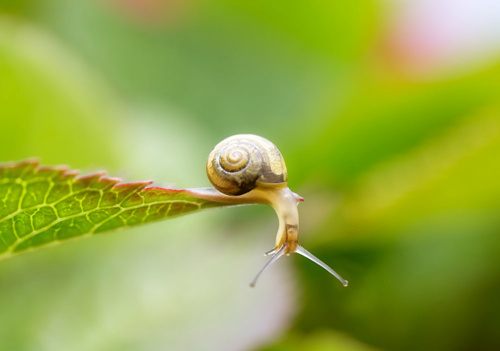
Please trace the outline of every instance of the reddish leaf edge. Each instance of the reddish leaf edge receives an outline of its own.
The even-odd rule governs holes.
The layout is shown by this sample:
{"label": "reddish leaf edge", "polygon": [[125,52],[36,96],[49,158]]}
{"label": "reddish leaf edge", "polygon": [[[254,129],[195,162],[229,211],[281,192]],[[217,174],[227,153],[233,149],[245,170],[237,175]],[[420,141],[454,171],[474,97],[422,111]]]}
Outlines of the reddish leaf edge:
{"label": "reddish leaf edge", "polygon": [[[50,166],[40,165],[41,162],[39,158],[34,157],[18,161],[9,161],[0,163],[0,180],[8,172],[17,177],[21,177],[26,173],[31,172],[36,173],[51,172],[55,171],[59,173],[55,177],[70,179],[74,178],[77,181],[89,184],[98,182],[101,183],[108,183],[104,189],[111,190],[108,188],[124,190],[133,190],[135,194],[139,191],[152,190],[156,190],[167,193],[184,193],[202,199],[204,198],[197,196],[196,192],[188,189],[167,188],[158,186],[148,186],[155,182],[151,180],[123,182],[122,178],[106,176],[108,172],[104,170],[96,171],[88,174],[80,175],[80,170],[74,169],[67,165],[60,165]],[[16,171],[20,171],[18,174]]]}

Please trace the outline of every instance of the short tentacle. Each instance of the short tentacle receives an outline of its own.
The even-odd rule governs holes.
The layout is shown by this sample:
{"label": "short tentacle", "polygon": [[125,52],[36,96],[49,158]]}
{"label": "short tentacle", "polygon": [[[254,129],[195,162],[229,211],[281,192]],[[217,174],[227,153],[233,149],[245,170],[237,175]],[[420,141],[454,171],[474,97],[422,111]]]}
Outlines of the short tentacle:
{"label": "short tentacle", "polygon": [[283,256],[286,250],[286,242],[279,250],[275,252],[273,256],[271,258],[263,267],[257,274],[250,284],[250,287],[255,287],[257,281],[260,276],[272,263],[276,262],[279,258]]}

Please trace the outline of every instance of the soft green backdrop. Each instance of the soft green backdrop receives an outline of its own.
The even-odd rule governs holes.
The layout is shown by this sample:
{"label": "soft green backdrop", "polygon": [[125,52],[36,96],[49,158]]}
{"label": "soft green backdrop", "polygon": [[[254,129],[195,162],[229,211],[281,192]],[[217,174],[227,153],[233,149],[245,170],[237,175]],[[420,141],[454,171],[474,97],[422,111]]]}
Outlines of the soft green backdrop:
{"label": "soft green backdrop", "polygon": [[0,262],[0,350],[489,350],[500,349],[500,65],[498,57],[446,72],[422,73],[388,47],[397,27],[392,25],[398,9],[392,2],[362,1],[118,1],[0,0],[0,162],[38,156],[46,165],[67,164],[86,172],[104,169],[127,180],[152,179],[159,186],[195,187],[209,185],[204,173],[205,158],[215,143],[234,133],[256,133],[273,140],[286,158],[291,189],[307,199],[301,206],[301,243],[351,282],[348,289],[312,263],[296,255],[280,261],[264,275],[255,290],[247,284],[265,261],[260,254],[273,246],[278,221],[270,208],[250,207],[216,210],[68,243]]}

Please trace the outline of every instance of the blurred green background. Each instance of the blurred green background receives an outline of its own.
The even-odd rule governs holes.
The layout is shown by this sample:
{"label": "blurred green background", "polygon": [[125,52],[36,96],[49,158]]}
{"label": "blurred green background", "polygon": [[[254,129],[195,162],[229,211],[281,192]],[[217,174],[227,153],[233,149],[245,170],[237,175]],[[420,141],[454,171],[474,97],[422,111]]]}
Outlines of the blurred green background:
{"label": "blurred green background", "polygon": [[307,199],[300,205],[302,245],[333,267],[350,282],[348,289],[311,262],[295,254],[279,262],[265,273],[255,290],[247,285],[266,260],[260,254],[272,248],[278,221],[270,208],[255,206],[210,211],[52,247],[0,262],[0,350],[348,350],[500,350],[500,5],[486,0],[391,1],[383,0],[340,1],[116,0],[0,0],[0,162],[39,156],[45,165],[66,164],[86,172],[104,169],[126,180],[152,179],[159,186],[194,187],[209,185],[204,169],[207,155],[217,142],[234,133],[256,133],[274,141],[286,159],[291,189]]}

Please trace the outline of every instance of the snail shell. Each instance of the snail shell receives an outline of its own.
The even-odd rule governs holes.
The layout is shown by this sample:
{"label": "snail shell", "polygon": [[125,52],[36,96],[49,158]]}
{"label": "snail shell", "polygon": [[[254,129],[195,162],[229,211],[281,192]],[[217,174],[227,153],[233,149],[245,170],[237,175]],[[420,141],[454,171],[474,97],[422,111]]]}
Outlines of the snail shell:
{"label": "snail shell", "polygon": [[348,283],[327,265],[305,249],[298,243],[299,223],[297,203],[304,200],[287,187],[287,172],[284,160],[280,152],[272,142],[260,136],[249,134],[242,134],[229,137],[217,144],[210,154],[206,166],[207,175],[214,188],[191,189],[191,193],[195,193],[200,198],[230,204],[241,204],[258,203],[271,205],[275,210],[279,219],[279,226],[276,238],[276,247],[267,253],[272,257],[256,276],[250,285],[255,286],[257,280],[264,270],[283,256],[293,253],[297,253],[309,259],[322,267],[341,281],[345,287]]}
{"label": "snail shell", "polygon": [[267,139],[256,135],[248,134],[241,134],[228,137],[215,146],[208,158],[206,169],[208,178],[214,187],[221,192],[228,195],[241,195],[250,191],[259,185],[266,186],[277,184],[286,184],[287,180],[287,172],[285,163],[281,154],[275,145]]}

